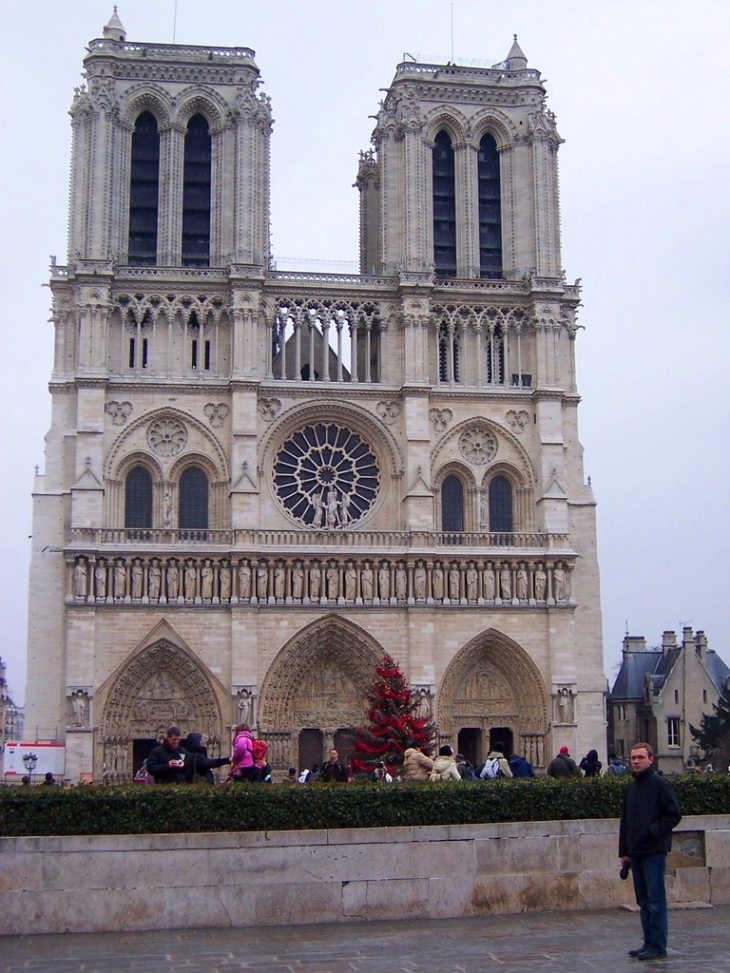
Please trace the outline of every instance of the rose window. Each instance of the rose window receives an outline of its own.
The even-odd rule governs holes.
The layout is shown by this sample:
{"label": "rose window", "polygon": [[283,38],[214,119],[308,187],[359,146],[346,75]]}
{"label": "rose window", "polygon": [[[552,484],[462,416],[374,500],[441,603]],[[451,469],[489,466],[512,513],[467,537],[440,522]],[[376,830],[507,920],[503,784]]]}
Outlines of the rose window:
{"label": "rose window", "polygon": [[466,430],[459,439],[459,447],[462,454],[471,464],[482,465],[488,463],[496,454],[498,446],[496,438],[486,425],[479,425]]}
{"label": "rose window", "polygon": [[375,458],[368,444],[358,435],[334,423],[321,423],[305,427],[291,436],[279,450],[274,467],[274,484],[277,496],[289,514],[305,526],[323,529],[342,529],[359,520],[370,510],[376,498],[380,481],[380,472]]}
{"label": "rose window", "polygon": [[147,432],[147,441],[153,452],[164,457],[172,457],[180,453],[187,441],[187,432],[184,425],[176,419],[160,419],[151,423]]}

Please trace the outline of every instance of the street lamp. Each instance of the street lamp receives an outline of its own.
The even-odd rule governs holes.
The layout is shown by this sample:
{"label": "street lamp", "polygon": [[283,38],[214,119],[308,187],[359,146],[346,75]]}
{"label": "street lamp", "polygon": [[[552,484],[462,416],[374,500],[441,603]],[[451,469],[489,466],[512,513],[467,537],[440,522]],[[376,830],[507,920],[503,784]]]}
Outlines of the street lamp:
{"label": "street lamp", "polygon": [[32,774],[36,766],[38,761],[38,757],[34,753],[30,753],[23,754],[22,761],[25,767],[29,774]]}

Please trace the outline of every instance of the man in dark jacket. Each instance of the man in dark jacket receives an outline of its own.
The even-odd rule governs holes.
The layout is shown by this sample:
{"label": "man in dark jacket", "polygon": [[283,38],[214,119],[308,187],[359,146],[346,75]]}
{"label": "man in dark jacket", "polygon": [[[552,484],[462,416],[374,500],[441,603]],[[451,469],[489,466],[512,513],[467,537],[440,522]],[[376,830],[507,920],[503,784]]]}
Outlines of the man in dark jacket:
{"label": "man in dark jacket", "polygon": [[208,757],[207,748],[202,741],[202,734],[192,731],[181,744],[186,753],[185,776],[188,783],[197,783],[201,781],[213,784],[214,780],[212,770],[230,763],[230,757],[212,758]]}
{"label": "man in dark jacket", "polygon": [[321,771],[321,780],[324,782],[347,782],[348,778],[348,773],[347,769],[339,759],[339,755],[337,750],[333,748],[329,752],[329,759],[323,765]]}
{"label": "man in dark jacket", "polygon": [[639,905],[643,932],[643,944],[641,948],[630,950],[628,954],[642,960],[651,960],[666,956],[668,927],[665,882],[666,856],[671,849],[672,831],[682,819],[681,810],[674,790],[667,780],[655,773],[653,749],[647,743],[639,742],[631,749],[631,766],[634,779],[626,789],[620,824],[619,855],[622,865],[630,865],[636,900]]}
{"label": "man in dark jacket", "polygon": [[560,748],[559,754],[550,762],[547,771],[547,775],[556,779],[566,778],[572,776],[582,776],[575,762],[570,755],[569,749],[566,745]]}
{"label": "man in dark jacket", "polygon": [[186,752],[181,745],[181,731],[176,725],[167,729],[165,740],[151,751],[147,764],[147,771],[154,779],[156,783],[186,783],[186,777],[185,762]]}

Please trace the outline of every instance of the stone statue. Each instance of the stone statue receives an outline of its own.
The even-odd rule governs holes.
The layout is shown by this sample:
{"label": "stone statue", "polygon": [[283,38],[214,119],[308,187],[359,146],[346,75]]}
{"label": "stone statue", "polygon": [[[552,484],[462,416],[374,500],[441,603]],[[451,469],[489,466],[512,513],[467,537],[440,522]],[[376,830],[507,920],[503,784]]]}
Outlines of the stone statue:
{"label": "stone statue", "polygon": [[559,691],[557,698],[557,705],[558,711],[557,715],[559,723],[570,723],[574,722],[574,699],[571,690],[567,687],[562,687]]}
{"label": "stone statue", "polygon": [[528,575],[523,562],[521,563],[517,571],[516,578],[516,584],[517,598],[522,601],[523,601],[528,599]]}
{"label": "stone statue", "polygon": [[167,596],[168,600],[177,599],[179,595],[179,569],[174,558],[167,566],[166,576]]}
{"label": "stone statue", "polygon": [[251,568],[248,561],[244,560],[240,565],[238,570],[239,586],[239,598],[242,600],[247,600],[250,598],[251,590]]}
{"label": "stone statue", "polygon": [[362,597],[364,601],[370,601],[373,597],[373,572],[370,566],[370,562],[365,562],[361,572],[361,587]]}
{"label": "stone statue", "polygon": [[543,568],[541,563],[538,563],[534,576],[535,597],[537,601],[545,601],[547,576]]}
{"label": "stone statue", "polygon": [[494,572],[491,566],[491,562],[488,562],[484,573],[483,580],[485,601],[494,601],[496,589]]}
{"label": "stone statue", "polygon": [[161,570],[157,560],[153,559],[148,570],[148,595],[150,600],[158,600],[160,596],[161,586]]}
{"label": "stone statue", "polygon": [[453,601],[458,601],[460,597],[460,569],[456,566],[452,566],[449,571],[449,598]]}
{"label": "stone statue", "polygon": [[562,562],[559,561],[553,572],[554,592],[555,602],[566,600],[566,578],[565,573],[562,567]]}
{"label": "stone statue", "polygon": [[426,596],[426,571],[422,561],[418,561],[414,573],[414,592],[416,600],[425,600]]}
{"label": "stone statue", "polygon": [[301,600],[303,596],[304,578],[304,570],[300,561],[296,561],[292,569],[291,577],[292,591],[292,598],[295,600]]}
{"label": "stone statue", "polygon": [[407,574],[405,569],[401,563],[399,563],[396,570],[395,579],[395,591],[397,600],[404,601],[407,599]]}
{"label": "stone statue", "polygon": [[212,600],[213,594],[213,578],[214,574],[210,559],[205,559],[201,572],[201,598],[205,600]]}
{"label": "stone statue", "polygon": [[220,598],[221,602],[226,602],[230,600],[231,594],[231,588],[232,578],[231,569],[227,560],[224,560],[219,570],[220,588]]}
{"label": "stone statue", "polygon": [[88,569],[85,559],[80,559],[76,564],[74,572],[75,584],[75,594],[77,598],[85,598],[87,594],[88,574]]}
{"label": "stone statue", "polygon": [[114,598],[124,598],[126,594],[126,566],[122,560],[118,560],[115,564],[114,571]]}
{"label": "stone statue", "polygon": [[264,601],[267,599],[268,591],[268,567],[266,562],[259,562],[256,572],[256,585],[257,597],[259,601]]}
{"label": "stone statue", "polygon": [[476,601],[478,596],[478,573],[473,562],[470,562],[468,569],[467,567],[466,576],[467,598],[470,601]]}
{"label": "stone statue", "polygon": [[387,562],[383,561],[378,573],[379,593],[380,600],[388,600],[390,596],[390,570]]}
{"label": "stone statue", "polygon": [[107,571],[106,564],[103,560],[97,562],[95,568],[94,573],[96,597],[99,598],[106,598],[107,576]]}
{"label": "stone statue", "polygon": [[139,559],[135,559],[132,566],[131,573],[131,597],[134,599],[141,599],[143,588],[144,573],[142,565]]}
{"label": "stone statue", "polygon": [[354,601],[357,595],[357,573],[351,560],[347,565],[345,572],[345,598],[349,601]]}
{"label": "stone statue", "polygon": [[320,598],[321,570],[317,562],[313,562],[310,568],[310,598],[313,600]]}
{"label": "stone statue", "polygon": [[484,531],[488,530],[489,511],[487,498],[482,494],[480,494],[479,501],[479,512],[480,516],[479,527],[480,531]]}
{"label": "stone statue", "polygon": [[172,525],[172,496],[169,492],[165,492],[163,498],[163,527],[169,529]]}
{"label": "stone statue", "polygon": [[331,562],[326,571],[327,587],[327,594],[329,599],[336,600],[339,595],[339,570],[335,562]]}
{"label": "stone statue", "polygon": [[310,501],[314,509],[313,527],[321,529],[324,515],[324,504],[321,495],[315,492],[310,495]]}
{"label": "stone statue", "polygon": [[511,570],[508,565],[504,564],[500,570],[499,574],[500,580],[500,591],[502,600],[511,600],[512,594],[512,579]]}
{"label": "stone statue", "polygon": [[86,693],[82,690],[78,690],[71,694],[71,705],[74,723],[75,726],[82,726],[86,725],[86,712],[88,699]]}
{"label": "stone statue", "polygon": [[341,495],[339,514],[339,519],[342,527],[346,527],[349,525],[351,518],[350,514],[351,494],[344,492]]}
{"label": "stone statue", "polygon": [[337,526],[338,522],[338,509],[339,505],[337,499],[337,494],[335,488],[331,486],[327,492],[326,507],[326,521],[327,527],[331,529]]}
{"label": "stone statue", "polygon": [[195,565],[191,558],[186,563],[184,570],[184,593],[185,599],[191,601],[195,599],[197,584],[197,573]]}
{"label": "stone statue", "polygon": [[432,574],[432,579],[433,599],[439,601],[443,600],[444,592],[444,581],[443,570],[439,561],[435,563]]}
{"label": "stone statue", "polygon": [[284,565],[280,562],[277,562],[274,569],[274,596],[276,600],[283,600],[285,596],[285,586],[286,574]]}

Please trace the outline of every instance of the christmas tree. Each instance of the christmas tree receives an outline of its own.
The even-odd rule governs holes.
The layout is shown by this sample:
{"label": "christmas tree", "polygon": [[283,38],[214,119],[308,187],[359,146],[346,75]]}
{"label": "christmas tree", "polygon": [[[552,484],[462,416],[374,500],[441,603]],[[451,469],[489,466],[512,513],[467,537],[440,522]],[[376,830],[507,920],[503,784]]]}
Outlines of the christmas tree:
{"label": "christmas tree", "polygon": [[380,664],[376,668],[376,677],[369,690],[367,698],[369,705],[367,716],[370,724],[354,728],[355,750],[351,763],[354,771],[369,773],[382,761],[392,775],[402,767],[404,750],[425,748],[429,749],[433,746],[436,727],[434,723],[416,715],[420,705],[419,700],[414,700],[411,690],[401,671],[389,654],[385,653]]}

